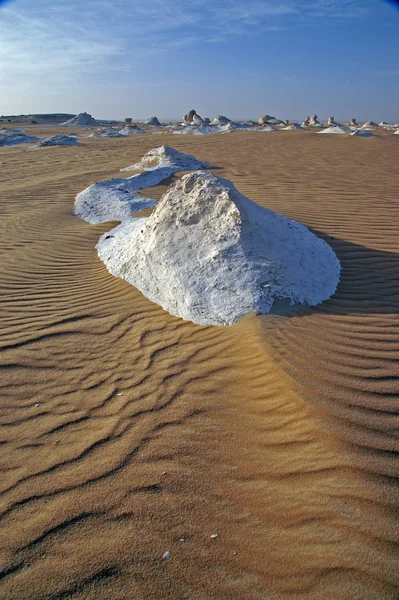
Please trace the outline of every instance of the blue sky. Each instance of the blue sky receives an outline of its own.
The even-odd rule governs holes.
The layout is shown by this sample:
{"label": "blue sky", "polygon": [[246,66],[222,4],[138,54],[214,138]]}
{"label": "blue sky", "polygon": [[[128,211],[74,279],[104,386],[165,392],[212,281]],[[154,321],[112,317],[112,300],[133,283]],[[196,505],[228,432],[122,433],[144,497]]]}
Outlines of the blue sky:
{"label": "blue sky", "polygon": [[339,119],[399,121],[399,3],[377,0],[15,0],[4,3],[0,1],[0,114],[12,114],[42,112],[89,112],[98,118],[142,118],[154,115],[163,118],[179,118],[192,108],[204,117],[225,114],[232,118],[256,118],[267,112],[281,118],[300,119],[315,112],[322,118],[332,115]]}

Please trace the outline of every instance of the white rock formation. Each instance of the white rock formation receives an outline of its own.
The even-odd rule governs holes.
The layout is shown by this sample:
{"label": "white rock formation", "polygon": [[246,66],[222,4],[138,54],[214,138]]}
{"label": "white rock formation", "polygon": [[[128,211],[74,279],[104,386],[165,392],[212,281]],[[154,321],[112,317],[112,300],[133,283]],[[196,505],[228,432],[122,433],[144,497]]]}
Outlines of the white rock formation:
{"label": "white rock formation", "polygon": [[175,128],[172,130],[172,134],[185,135],[189,134],[200,135],[205,135],[217,133],[222,133],[223,129],[219,127],[210,125],[196,126],[190,125],[185,127],[179,128]]}
{"label": "white rock formation", "polygon": [[139,134],[145,134],[146,132],[142,129],[136,126],[125,126],[118,132],[123,136],[127,136]]}
{"label": "white rock formation", "polygon": [[304,127],[299,125],[300,124],[291,124],[287,126],[280,129],[282,131],[300,130],[303,130]]}
{"label": "white rock formation", "polygon": [[61,124],[59,125],[62,126],[79,126],[96,125],[97,121],[89,114],[85,112],[84,112],[72,118]]}
{"label": "white rock formation", "polygon": [[310,126],[310,118],[308,115],[303,122],[302,125],[305,128]]}
{"label": "white rock formation", "polygon": [[111,128],[104,128],[97,131],[96,131],[88,136],[88,137],[99,138],[113,138],[118,137],[120,138],[125,136],[119,132]]}
{"label": "white rock formation", "polygon": [[44,139],[40,141],[36,145],[36,147],[59,146],[75,146],[80,145],[75,136],[75,135],[56,135],[49,138]]}
{"label": "white rock formation", "polygon": [[[167,177],[176,172],[190,170],[207,169],[211,166],[196,159],[194,156],[182,153],[173,148],[166,146],[160,146],[149,151],[143,156],[140,162],[121,169],[121,171],[135,171],[138,173],[146,172],[155,176],[157,171],[161,168],[169,170]],[[161,179],[149,185],[154,185],[163,179]]]}
{"label": "white rock formation", "polygon": [[211,124],[214,125],[227,125],[230,121],[231,120],[222,115],[217,115],[213,120]]}
{"label": "white rock formation", "polygon": [[309,125],[312,126],[316,126],[320,125],[319,121],[318,120],[317,115],[313,114],[310,120]]}
{"label": "white rock formation", "polygon": [[183,122],[186,124],[192,124],[193,122],[194,115],[198,114],[194,111],[196,110],[192,109],[184,116]]}
{"label": "white rock formation", "polygon": [[75,214],[91,224],[113,221],[123,221],[131,217],[132,212],[138,212],[144,209],[152,207],[157,203],[152,199],[139,196],[135,193],[144,188],[154,186],[176,172],[190,170],[209,168],[207,164],[197,160],[192,156],[181,153],[171,148],[163,146],[154,149],[145,154],[140,162],[125,168],[120,171],[135,171],[136,174],[128,178],[117,178],[95,183],[78,194],[75,201]]}
{"label": "white rock formation", "polygon": [[395,131],[394,134],[395,135],[399,135],[399,129]]}
{"label": "white rock formation", "polygon": [[345,127],[339,126],[332,126],[316,133],[321,134],[342,134],[346,133],[350,131],[350,129]]}
{"label": "white rock formation", "polygon": [[193,124],[199,126],[201,126],[205,124],[205,122],[198,114],[194,114],[192,121]]}
{"label": "white rock formation", "polygon": [[374,137],[374,135],[371,131],[367,131],[359,129],[357,130],[352,132],[351,134],[352,136],[363,137]]}
{"label": "white rock formation", "polygon": [[377,127],[377,124],[371,121],[364,123],[361,127],[361,129],[374,129],[372,128]]}
{"label": "white rock formation", "polygon": [[144,123],[149,125],[156,126],[160,126],[161,124],[157,117],[155,116],[153,116],[148,119],[144,121]]}
{"label": "white rock formation", "polygon": [[355,118],[351,119],[351,120],[349,124],[350,127],[358,127],[358,125]]}
{"label": "white rock formation", "polygon": [[340,264],[331,248],[302,225],[262,207],[251,201],[238,192],[230,182],[205,172],[196,172],[184,176],[164,195],[149,218],[127,220],[101,237],[97,245],[98,254],[111,274],[122,278],[138,288],[143,294],[172,314],[199,324],[223,325],[234,324],[243,314],[253,311],[268,313],[276,301],[284,300],[292,305],[298,304],[317,305],[334,293],[339,280]]}
{"label": "white rock formation", "polygon": [[333,116],[329,116],[328,119],[327,125],[328,127],[339,126],[339,124],[335,122],[335,120]]}
{"label": "white rock formation", "polygon": [[38,137],[21,134],[15,133],[17,134],[0,134],[0,146],[16,145],[21,144],[36,142],[40,139]]}

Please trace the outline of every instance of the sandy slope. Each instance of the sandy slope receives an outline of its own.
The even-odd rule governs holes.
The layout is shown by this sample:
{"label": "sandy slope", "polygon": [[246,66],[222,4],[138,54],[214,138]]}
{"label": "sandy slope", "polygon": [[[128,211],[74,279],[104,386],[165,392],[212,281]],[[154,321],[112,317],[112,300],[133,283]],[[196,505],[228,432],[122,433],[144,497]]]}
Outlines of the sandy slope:
{"label": "sandy slope", "polygon": [[[215,137],[141,136],[125,139],[83,139],[81,147],[29,149],[22,147],[0,148],[1,342],[1,421],[0,560],[1,564],[0,597],[5,600],[235,599],[382,600],[395,598],[399,591],[396,529],[397,475],[394,401],[398,391],[399,242],[397,237],[399,176],[397,138],[382,133],[371,139],[319,136],[310,131],[275,134],[234,133]],[[344,268],[337,295],[317,309],[290,316],[247,317],[231,328],[200,327],[170,316],[122,280],[111,277],[96,256],[94,245],[109,225],[90,226],[72,215],[74,194],[96,181],[118,175],[118,169],[138,160],[145,151],[163,142],[217,166],[214,172],[230,179],[247,197],[306,224],[330,241]],[[145,192],[158,199],[166,184]]]}

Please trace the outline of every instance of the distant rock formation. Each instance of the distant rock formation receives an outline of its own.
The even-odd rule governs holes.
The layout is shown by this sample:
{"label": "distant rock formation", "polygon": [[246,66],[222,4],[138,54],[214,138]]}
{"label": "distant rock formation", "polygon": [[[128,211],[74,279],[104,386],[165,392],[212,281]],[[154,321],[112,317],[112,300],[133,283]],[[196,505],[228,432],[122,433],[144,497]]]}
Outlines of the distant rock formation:
{"label": "distant rock formation", "polygon": [[302,125],[304,127],[309,127],[310,125],[310,118],[308,115],[303,122]]}
{"label": "distant rock formation", "polygon": [[125,122],[127,125],[131,125],[132,123],[132,118],[125,118]]}
{"label": "distant rock formation", "polygon": [[258,121],[258,124],[262,126],[265,125],[277,125],[284,124],[284,122],[283,121],[272,116],[266,114],[266,115],[261,116]]}
{"label": "distant rock formation", "polygon": [[193,109],[192,108],[184,117],[184,123],[189,124],[191,124],[193,121],[193,116],[197,114],[195,110]]}
{"label": "distant rock formation", "polygon": [[352,132],[351,134],[352,136],[365,137],[374,137],[374,135],[371,131],[367,131],[359,129],[357,130]]}
{"label": "distant rock formation", "polygon": [[336,126],[338,125],[335,121],[334,117],[332,116],[328,117],[328,119],[327,126],[330,127]]}
{"label": "distant rock formation", "polygon": [[344,134],[350,132],[350,129],[342,126],[335,125],[322,130],[316,133],[321,134]]}
{"label": "distant rock formation", "polygon": [[62,146],[75,146],[80,145],[75,136],[63,135],[56,135],[42,140],[34,147]]}
{"label": "distant rock formation", "polygon": [[215,125],[227,125],[231,120],[226,117],[222,115],[218,115],[213,119],[212,124]]}
{"label": "distant rock formation", "polygon": [[127,125],[118,132],[124,136],[128,136],[138,134],[145,134],[146,132],[142,129],[137,126],[133,125]]}
{"label": "distant rock formation", "polygon": [[145,121],[143,122],[146,124],[154,126],[160,126],[161,124],[157,117],[155,116],[153,116],[151,117]]}
{"label": "distant rock formation", "polygon": [[206,124],[210,124],[211,121],[210,120],[207,116],[204,120],[204,121]]}
{"label": "distant rock formation", "polygon": [[192,123],[195,125],[200,126],[205,124],[205,122],[198,114],[194,114],[193,116]]}
{"label": "distant rock formation", "polygon": [[316,126],[320,125],[318,118],[316,114],[313,114],[311,118],[310,119],[309,125],[312,126]]}
{"label": "distant rock formation", "polygon": [[349,124],[349,126],[355,127],[359,126],[358,125],[355,118],[352,118],[352,119]]}
{"label": "distant rock formation", "polygon": [[377,125],[377,124],[371,121],[367,121],[369,122],[364,123],[361,128],[364,129],[371,129],[378,126]]}
{"label": "distant rock formation", "polygon": [[61,126],[81,126],[96,125],[97,121],[89,114],[85,112],[81,113],[74,117],[68,120],[61,124]]}

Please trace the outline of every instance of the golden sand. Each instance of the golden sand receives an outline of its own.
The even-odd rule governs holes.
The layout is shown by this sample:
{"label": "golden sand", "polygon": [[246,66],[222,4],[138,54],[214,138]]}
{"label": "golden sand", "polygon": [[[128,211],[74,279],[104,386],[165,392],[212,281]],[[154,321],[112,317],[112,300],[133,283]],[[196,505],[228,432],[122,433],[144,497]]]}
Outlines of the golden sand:
{"label": "golden sand", "polygon": [[[31,150],[26,146],[0,148],[0,196],[1,378],[0,599],[5,600],[231,600],[389,600],[399,594],[397,460],[398,438],[394,412],[398,389],[399,329],[399,186],[398,137],[386,132],[369,139],[296,132],[238,133],[214,136],[143,135],[122,139],[83,139],[80,147],[53,147]],[[232,328],[198,326],[171,316],[122,280],[112,277],[97,257],[94,245],[111,224],[90,226],[72,214],[75,194],[98,180],[119,176],[119,169],[138,161],[145,151],[165,143],[215,166],[214,173],[232,180],[239,191],[260,204],[306,224],[331,244],[344,267],[337,295],[319,307],[284,316],[245,317]],[[42,136],[60,132],[33,126],[25,129]],[[158,199],[166,188],[165,183],[144,193]]]}

